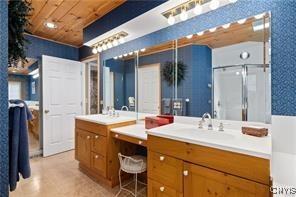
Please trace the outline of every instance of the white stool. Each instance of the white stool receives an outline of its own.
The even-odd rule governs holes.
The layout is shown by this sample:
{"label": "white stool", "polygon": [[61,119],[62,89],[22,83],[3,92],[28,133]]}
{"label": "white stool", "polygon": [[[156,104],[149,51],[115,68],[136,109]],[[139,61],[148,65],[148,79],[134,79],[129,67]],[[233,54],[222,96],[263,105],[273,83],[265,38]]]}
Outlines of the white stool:
{"label": "white stool", "polygon": [[[137,195],[137,184],[138,182],[142,184],[147,185],[137,180],[137,174],[145,172],[147,169],[147,161],[146,157],[138,155],[131,156],[127,156],[123,155],[120,153],[118,153],[119,160],[120,162],[119,177],[120,189],[116,196],[118,196],[122,190],[124,190],[130,193],[134,196],[136,197]],[[135,193],[125,188],[124,187],[130,184],[130,182],[122,186],[121,177],[121,171],[123,171],[127,173],[134,174],[135,178]]]}

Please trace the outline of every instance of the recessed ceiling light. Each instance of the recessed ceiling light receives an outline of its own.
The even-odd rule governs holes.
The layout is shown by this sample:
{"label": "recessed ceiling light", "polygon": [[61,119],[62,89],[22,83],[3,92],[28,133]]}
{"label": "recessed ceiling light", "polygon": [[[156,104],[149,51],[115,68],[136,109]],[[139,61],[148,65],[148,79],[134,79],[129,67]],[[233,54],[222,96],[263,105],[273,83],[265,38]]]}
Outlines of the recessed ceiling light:
{"label": "recessed ceiling light", "polygon": [[229,28],[231,24],[230,23],[222,25],[223,28],[225,29]]}
{"label": "recessed ceiling light", "polygon": [[217,28],[215,27],[208,30],[211,32],[215,32]]}
{"label": "recessed ceiling light", "polygon": [[247,19],[242,19],[237,21],[239,25],[240,24],[244,24],[245,23]]}
{"label": "recessed ceiling light", "polygon": [[204,33],[204,31],[199,32],[197,34],[198,36],[202,36]]}
{"label": "recessed ceiling light", "polygon": [[248,59],[250,57],[250,53],[245,51],[240,54],[240,58],[244,60]]}
{"label": "recessed ceiling light", "polygon": [[48,28],[53,29],[57,28],[57,25],[55,23],[51,22],[45,22],[44,25]]}

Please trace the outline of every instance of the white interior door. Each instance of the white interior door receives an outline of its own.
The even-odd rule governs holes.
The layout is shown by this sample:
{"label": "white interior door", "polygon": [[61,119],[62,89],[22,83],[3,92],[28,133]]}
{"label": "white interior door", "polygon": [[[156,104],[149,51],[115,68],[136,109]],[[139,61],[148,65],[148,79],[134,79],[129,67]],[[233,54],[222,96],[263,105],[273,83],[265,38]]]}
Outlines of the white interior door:
{"label": "white interior door", "polygon": [[161,96],[160,89],[161,91],[160,70],[160,65],[158,64],[151,64],[153,65],[148,65],[139,67],[138,72],[138,111],[143,113],[160,114],[160,104]]}
{"label": "white interior door", "polygon": [[73,149],[74,148],[75,116],[82,114],[82,64],[81,62],[47,56],[42,56],[42,83],[43,121],[43,156],[49,156],[58,153]]}

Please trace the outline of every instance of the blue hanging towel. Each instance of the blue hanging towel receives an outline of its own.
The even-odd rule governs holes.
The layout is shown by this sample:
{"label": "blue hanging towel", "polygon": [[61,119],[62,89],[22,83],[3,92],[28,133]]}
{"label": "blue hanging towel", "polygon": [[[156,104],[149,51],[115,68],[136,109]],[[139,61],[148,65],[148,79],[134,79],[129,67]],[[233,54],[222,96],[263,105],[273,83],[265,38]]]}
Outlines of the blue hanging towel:
{"label": "blue hanging towel", "polygon": [[24,179],[30,177],[31,173],[30,165],[29,160],[29,153],[28,130],[28,120],[32,120],[32,115],[25,102],[21,100],[10,100],[10,104],[19,104],[23,103],[25,107],[11,107],[9,110],[9,177],[10,191],[15,190],[17,183],[20,179],[19,174],[21,174]]}

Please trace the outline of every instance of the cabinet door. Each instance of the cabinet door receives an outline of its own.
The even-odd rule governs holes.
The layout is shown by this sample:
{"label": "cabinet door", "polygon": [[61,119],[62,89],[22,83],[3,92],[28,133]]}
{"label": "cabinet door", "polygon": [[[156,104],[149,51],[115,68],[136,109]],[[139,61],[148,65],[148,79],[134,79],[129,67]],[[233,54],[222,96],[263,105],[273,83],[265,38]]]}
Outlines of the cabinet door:
{"label": "cabinet door", "polygon": [[82,130],[76,129],[76,137],[75,142],[76,140],[75,151],[75,155],[76,159],[82,163],[84,165],[88,167],[90,167],[90,163],[91,153],[90,149],[91,145],[91,133],[87,132]]}
{"label": "cabinet door", "polygon": [[184,197],[213,197],[211,196],[219,197],[265,197],[269,196],[269,187],[265,185],[254,182],[241,178],[227,174],[207,168],[192,164],[186,162],[184,165],[184,182]]}
{"label": "cabinet door", "polygon": [[99,154],[95,153],[92,152],[91,155],[91,169],[98,174],[104,177],[106,177],[106,161],[105,157]]}
{"label": "cabinet door", "polygon": [[91,146],[92,151],[99,154],[103,156],[106,156],[107,144],[107,137],[101,135],[95,134],[93,134],[92,139],[92,148]]}
{"label": "cabinet door", "polygon": [[151,179],[148,179],[148,197],[182,197],[183,195],[184,194],[180,193],[174,189],[167,186]]}

